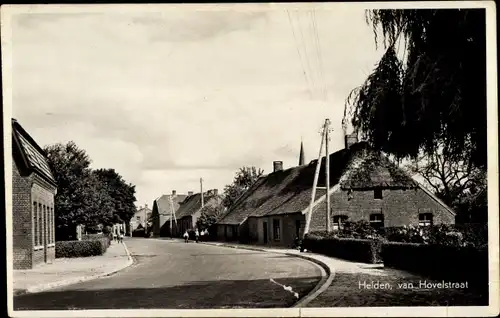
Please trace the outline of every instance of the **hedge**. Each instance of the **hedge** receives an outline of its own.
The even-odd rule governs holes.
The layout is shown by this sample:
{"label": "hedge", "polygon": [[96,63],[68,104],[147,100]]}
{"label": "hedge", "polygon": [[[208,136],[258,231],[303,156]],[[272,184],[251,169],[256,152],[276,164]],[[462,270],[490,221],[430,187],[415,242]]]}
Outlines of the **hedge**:
{"label": "hedge", "polygon": [[358,262],[369,263],[373,264],[381,262],[380,251],[382,242],[378,240],[347,238],[325,237],[318,235],[308,234],[302,242],[302,248],[314,252],[330,256]]}
{"label": "hedge", "polygon": [[486,290],[488,286],[488,247],[461,246],[392,242],[382,244],[382,256],[385,267],[400,269],[415,273],[435,279],[442,279],[454,282],[468,282],[469,288]]}
{"label": "hedge", "polygon": [[102,237],[101,239],[74,241],[64,241],[56,242],[56,248],[55,253],[56,258],[66,258],[87,257],[103,255],[106,251],[108,246],[107,239]]}
{"label": "hedge", "polygon": [[102,240],[103,244],[107,247],[106,248],[110,246],[112,239],[112,234],[110,233],[108,234],[86,234],[82,236],[82,240],[86,240],[84,241],[91,240]]}
{"label": "hedge", "polygon": [[459,224],[455,225],[451,224],[440,224],[429,227],[410,226],[396,227],[386,227],[383,231],[383,236],[389,241],[394,242],[417,243],[445,245],[460,246],[486,247],[488,242],[488,231],[487,224],[478,224],[470,223],[468,224]]}

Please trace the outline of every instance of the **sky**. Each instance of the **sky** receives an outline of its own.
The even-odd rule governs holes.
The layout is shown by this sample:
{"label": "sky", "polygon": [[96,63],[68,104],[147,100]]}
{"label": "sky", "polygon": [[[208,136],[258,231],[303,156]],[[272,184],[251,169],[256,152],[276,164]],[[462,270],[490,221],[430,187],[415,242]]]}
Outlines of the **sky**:
{"label": "sky", "polygon": [[217,188],[221,193],[225,184],[231,183],[237,170],[243,166],[255,166],[272,173],[273,161],[280,160],[286,169],[297,165],[302,139],[307,163],[318,156],[321,127],[326,117],[331,120],[330,152],[344,148],[341,123],[346,98],[352,89],[362,84],[384,52],[376,49],[372,28],[366,24],[363,8],[332,4],[315,9],[311,6],[293,7],[265,4],[244,7],[234,6],[165,6],[155,10],[128,10],[74,11],[31,12],[12,16],[12,114],[41,146],[73,141],[92,158],[92,168],[113,168],[136,187],[137,206],[152,205],[154,199],[175,189],[178,193],[199,192],[202,177],[204,190]]}

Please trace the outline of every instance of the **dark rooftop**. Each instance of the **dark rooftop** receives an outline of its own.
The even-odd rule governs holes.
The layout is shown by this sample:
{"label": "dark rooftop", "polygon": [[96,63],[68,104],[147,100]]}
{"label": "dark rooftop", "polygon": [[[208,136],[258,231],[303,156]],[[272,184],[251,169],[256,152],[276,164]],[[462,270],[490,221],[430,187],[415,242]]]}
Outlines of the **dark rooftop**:
{"label": "dark rooftop", "polygon": [[47,160],[45,152],[43,150],[15,119],[12,119],[13,151],[17,151],[21,156],[28,169],[35,171],[48,181],[54,185],[57,185]]}
{"label": "dark rooftop", "polygon": [[[239,198],[233,207],[218,224],[239,224],[249,217],[257,217],[269,215],[287,214],[300,212],[307,208],[311,202],[312,188],[317,160],[312,160],[309,165],[295,167],[282,171],[278,171],[259,178],[249,190]],[[417,186],[414,180],[403,171],[390,162],[384,155],[369,149],[368,144],[364,142],[360,142],[353,145],[348,149],[342,149],[330,155],[330,187],[340,184],[341,188],[364,189],[380,187],[385,188],[413,188]],[[318,180],[318,187],[315,198],[317,200],[326,194],[325,173],[325,157],[323,157]]]}

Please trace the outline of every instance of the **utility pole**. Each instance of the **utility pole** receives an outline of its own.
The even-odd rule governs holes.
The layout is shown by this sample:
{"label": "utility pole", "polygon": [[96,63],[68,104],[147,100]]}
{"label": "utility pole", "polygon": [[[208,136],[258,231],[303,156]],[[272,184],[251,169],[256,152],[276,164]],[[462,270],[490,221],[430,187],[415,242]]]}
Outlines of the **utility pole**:
{"label": "utility pole", "polygon": [[[172,220],[173,216],[172,214],[172,210],[170,207],[170,234],[171,238],[173,238],[172,227]],[[171,198],[170,199],[171,201]]]}
{"label": "utility pole", "polygon": [[313,187],[312,192],[311,201],[308,214],[307,215],[306,224],[304,232],[304,236],[308,233],[312,214],[315,200],[316,193],[316,189],[318,181],[321,164],[323,145],[325,138],[325,130],[324,128],[321,134],[321,143],[319,151],[318,159],[315,173]]}
{"label": "utility pole", "polygon": [[326,223],[327,221],[326,228],[327,232],[331,232],[331,228],[330,213],[331,209],[330,204],[330,197],[329,193],[330,187],[330,170],[329,149],[329,130],[330,120],[326,118],[325,125],[325,137],[326,145],[325,143],[326,157],[326,190],[327,188],[326,197]]}
{"label": "utility pole", "polygon": [[144,221],[145,234],[147,234],[147,225],[148,227],[147,221],[148,223],[147,214],[147,210],[148,209],[144,208],[145,222]]}
{"label": "utility pole", "polygon": [[200,185],[201,201],[201,206],[203,209],[204,205],[204,200],[203,185],[203,180],[204,179],[200,178]]}

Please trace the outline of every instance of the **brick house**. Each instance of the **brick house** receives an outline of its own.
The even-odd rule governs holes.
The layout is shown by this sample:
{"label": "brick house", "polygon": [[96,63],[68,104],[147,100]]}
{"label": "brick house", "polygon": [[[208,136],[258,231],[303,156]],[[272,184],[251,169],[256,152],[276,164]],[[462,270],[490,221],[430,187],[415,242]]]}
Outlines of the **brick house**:
{"label": "brick house", "polygon": [[132,218],[131,217],[130,223],[130,227],[131,231],[135,230],[140,226],[144,228],[146,226],[146,222],[150,219],[152,214],[152,210],[148,208],[149,207],[146,203],[144,207],[140,206],[137,210]]}
{"label": "brick house", "polygon": [[[173,236],[179,237],[183,235],[186,230],[194,230],[196,227],[196,223],[201,214],[202,210],[202,198],[201,193],[191,194],[181,203],[179,209],[176,214],[177,221],[176,225],[173,229]],[[204,207],[213,206],[220,206],[222,202],[222,197],[218,193],[218,189],[214,189],[208,191],[204,193],[203,197]]]}
{"label": "brick house", "polygon": [[180,206],[180,203],[184,201],[187,195],[181,194],[177,194],[175,189],[171,191],[173,192],[169,195],[163,195],[155,200],[154,199],[152,210],[152,218],[153,236],[157,237],[162,236],[162,237],[169,236],[168,232],[170,228],[170,218],[173,213],[176,213]]}
{"label": "brick house", "polygon": [[[366,220],[374,226],[384,227],[408,225],[452,224],[455,222],[455,213],[440,200],[394,164],[385,155],[371,149],[367,144],[349,136],[345,141],[345,148],[330,154],[330,194],[331,209],[330,214],[331,228],[335,230],[342,226],[342,222]],[[291,246],[297,236],[302,237],[305,228],[306,218],[311,202],[312,188],[317,159],[308,164],[283,170],[281,162],[275,162],[274,172],[258,179],[254,185],[240,197],[228,213],[217,224],[217,237],[223,240],[236,240],[271,245]],[[311,220],[310,231],[326,230],[326,196],[325,159],[323,156]]]}
{"label": "brick house", "polygon": [[12,201],[13,243],[13,269],[31,269],[42,263],[51,263],[55,257],[55,234],[54,197],[57,191],[57,185],[49,166],[43,150],[15,119],[12,119],[12,154],[13,158],[12,165],[12,188],[13,194]]}

